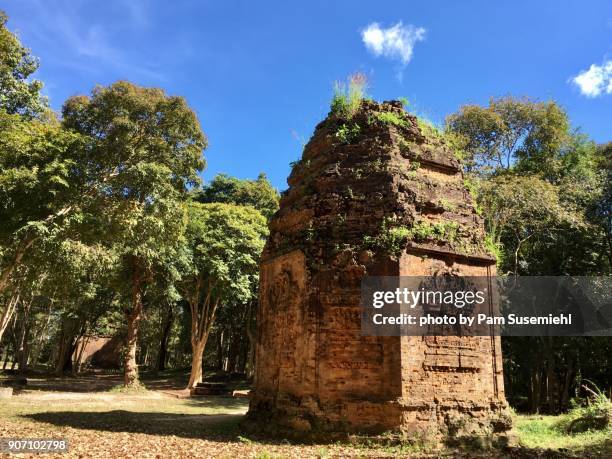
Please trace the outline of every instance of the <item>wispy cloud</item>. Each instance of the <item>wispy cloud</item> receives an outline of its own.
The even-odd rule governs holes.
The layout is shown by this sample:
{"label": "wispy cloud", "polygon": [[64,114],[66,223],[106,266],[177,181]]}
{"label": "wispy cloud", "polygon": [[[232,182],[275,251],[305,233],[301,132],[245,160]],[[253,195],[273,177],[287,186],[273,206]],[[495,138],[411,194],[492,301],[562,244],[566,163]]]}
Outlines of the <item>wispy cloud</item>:
{"label": "wispy cloud", "polygon": [[589,69],[581,72],[576,76],[571,78],[571,82],[578,86],[581,93],[587,97],[594,98],[604,94],[612,94],[612,60],[606,60],[602,65],[592,64]]}
{"label": "wispy cloud", "polygon": [[32,27],[29,31],[39,42],[44,44],[48,51],[45,55],[56,63],[75,70],[95,73],[103,69],[113,69],[127,75],[141,76],[150,79],[163,80],[165,75],[142,60],[142,56],[137,57],[130,55],[127,48],[117,40],[126,33],[136,33],[148,24],[147,12],[142,0],[116,1],[106,5],[111,12],[114,7],[123,12],[119,20],[104,25],[85,20],[84,8],[88,8],[83,2],[59,0],[30,0],[32,13],[30,20]]}
{"label": "wispy cloud", "polygon": [[368,50],[372,52],[375,56],[384,56],[388,58],[400,61],[404,66],[410,62],[413,54],[413,50],[416,43],[425,39],[426,30],[424,28],[411,25],[404,26],[401,21],[396,24],[388,28],[381,28],[377,22],[372,23],[362,30],[361,34],[363,42]]}

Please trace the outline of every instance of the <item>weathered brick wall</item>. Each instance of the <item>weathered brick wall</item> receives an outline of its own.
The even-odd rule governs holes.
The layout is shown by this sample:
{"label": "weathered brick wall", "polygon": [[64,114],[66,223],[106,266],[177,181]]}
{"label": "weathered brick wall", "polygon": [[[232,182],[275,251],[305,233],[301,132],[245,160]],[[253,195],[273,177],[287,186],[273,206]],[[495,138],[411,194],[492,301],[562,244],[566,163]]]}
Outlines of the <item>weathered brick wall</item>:
{"label": "weathered brick wall", "polygon": [[[361,281],[364,276],[435,275],[485,275],[494,273],[494,259],[485,251],[483,224],[466,189],[457,159],[441,136],[404,111],[398,102],[378,104],[366,101],[350,121],[333,114],[320,123],[288,180],[290,187],[270,225],[271,234],[262,259],[255,388],[248,417],[298,430],[395,431],[447,434],[485,433],[507,427],[496,422],[505,407],[499,337],[362,337],[360,315]],[[392,228],[420,228],[409,241],[390,237]],[[339,129],[358,126],[351,139],[338,135]],[[394,122],[381,117],[380,113],[392,113]]]}

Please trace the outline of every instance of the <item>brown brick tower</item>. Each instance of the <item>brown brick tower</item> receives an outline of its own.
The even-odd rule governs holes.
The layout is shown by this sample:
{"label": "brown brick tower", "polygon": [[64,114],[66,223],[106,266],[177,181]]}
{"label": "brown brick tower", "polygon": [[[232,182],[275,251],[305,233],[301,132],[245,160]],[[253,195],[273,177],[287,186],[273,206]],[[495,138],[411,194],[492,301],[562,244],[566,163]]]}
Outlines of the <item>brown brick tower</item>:
{"label": "brown brick tower", "polygon": [[510,428],[505,411],[500,342],[498,337],[378,337],[361,335],[360,308],[360,289],[363,276],[428,276],[449,273],[461,276],[495,275],[495,261],[485,249],[483,224],[464,182],[458,159],[440,134],[404,111],[400,102],[379,103],[364,101],[351,119],[332,113],[318,127],[288,179],[290,187],[281,200],[280,210],[270,223],[270,236],[262,258],[255,384],[248,419],[298,431],[349,432],[378,432],[386,430],[433,437],[486,435],[502,432]]}

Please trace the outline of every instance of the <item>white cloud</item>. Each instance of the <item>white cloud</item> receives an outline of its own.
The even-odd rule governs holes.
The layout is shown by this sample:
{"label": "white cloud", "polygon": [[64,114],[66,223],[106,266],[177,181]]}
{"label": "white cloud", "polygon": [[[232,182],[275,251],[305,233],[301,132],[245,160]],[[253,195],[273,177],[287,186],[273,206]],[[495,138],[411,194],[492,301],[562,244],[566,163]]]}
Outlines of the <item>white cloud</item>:
{"label": "white cloud", "polygon": [[589,69],[581,72],[570,80],[579,87],[581,93],[586,96],[592,98],[598,96],[605,92],[607,94],[612,94],[612,60],[608,60],[601,65],[592,64]]}
{"label": "white cloud", "polygon": [[377,56],[384,56],[393,59],[399,59],[405,66],[411,60],[415,44],[420,41],[424,40],[426,31],[424,28],[411,25],[404,26],[401,21],[391,27],[387,28],[381,28],[379,24],[375,22],[368,25],[361,33],[362,39],[367,49]]}

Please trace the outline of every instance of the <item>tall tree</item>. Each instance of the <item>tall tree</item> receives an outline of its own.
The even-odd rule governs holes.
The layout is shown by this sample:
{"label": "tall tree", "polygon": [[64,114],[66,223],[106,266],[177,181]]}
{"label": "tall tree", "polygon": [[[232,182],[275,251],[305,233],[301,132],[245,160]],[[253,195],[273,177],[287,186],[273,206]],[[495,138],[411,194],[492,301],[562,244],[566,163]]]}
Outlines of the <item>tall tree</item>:
{"label": "tall tree", "polygon": [[[230,365],[240,360],[236,367],[237,371],[245,371],[252,372],[254,364],[254,350],[256,334],[255,312],[259,286],[255,283],[253,287],[252,300],[242,304],[225,305],[223,313],[217,315],[214,332],[220,343],[217,350],[217,361],[221,362],[226,358]],[[256,180],[244,180],[222,174],[215,176],[212,181],[206,184],[201,191],[195,193],[195,199],[200,202],[207,203],[217,202],[251,206],[257,209],[269,220],[279,207],[279,193],[271,184],[263,172]],[[228,370],[233,371],[234,367]]]}
{"label": "tall tree", "polygon": [[0,11],[0,109],[9,114],[18,114],[28,117],[38,116],[45,111],[47,104],[45,99],[41,97],[40,92],[43,84],[38,80],[30,80],[29,78],[38,68],[39,64],[37,59],[31,55],[30,50],[23,46],[17,36],[7,29],[6,25],[8,18],[4,11]]}
{"label": "tall tree", "polygon": [[108,241],[121,256],[124,271],[129,287],[129,304],[125,309],[127,328],[124,380],[126,386],[138,384],[138,372],[136,358],[138,325],[143,315],[143,299],[147,285],[153,278],[158,267],[172,261],[180,244],[184,225],[183,209],[180,204],[189,186],[199,183],[198,173],[206,166],[202,154],[207,143],[195,114],[182,97],[168,96],[160,89],[139,87],[124,80],[105,87],[95,87],[90,97],[78,96],[68,99],[63,108],[64,126],[85,136],[87,140],[84,150],[85,161],[89,164],[87,180],[99,183],[100,212],[107,228]]}
{"label": "tall tree", "polygon": [[266,219],[260,212],[250,207],[216,203],[206,204],[193,202],[188,205],[187,247],[189,254],[189,264],[180,286],[181,293],[189,304],[191,316],[192,365],[188,388],[192,388],[202,380],[202,357],[219,305],[235,303],[244,304],[253,296],[254,286],[258,281],[258,262],[267,232]]}
{"label": "tall tree", "polygon": [[78,153],[82,138],[78,135],[64,130],[57,122],[28,119],[0,110],[0,294],[4,293],[11,282],[11,277],[33,246],[65,228],[68,219],[74,215],[86,198],[79,168]]}

